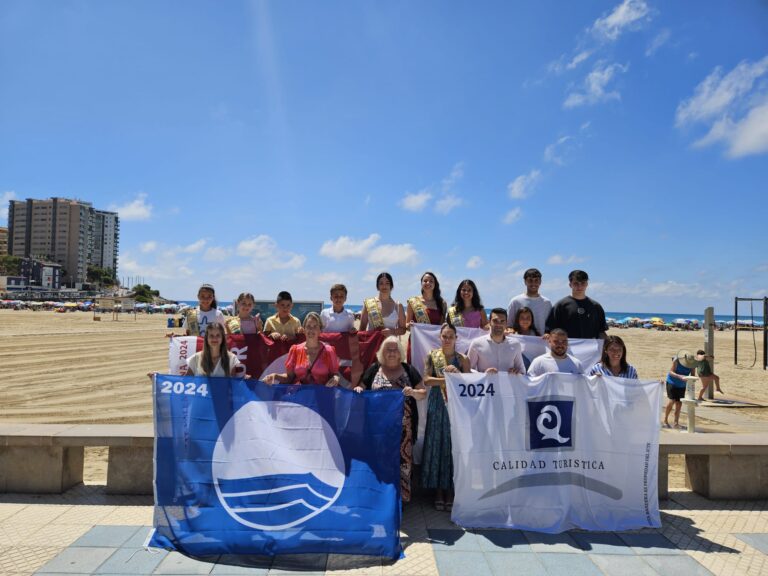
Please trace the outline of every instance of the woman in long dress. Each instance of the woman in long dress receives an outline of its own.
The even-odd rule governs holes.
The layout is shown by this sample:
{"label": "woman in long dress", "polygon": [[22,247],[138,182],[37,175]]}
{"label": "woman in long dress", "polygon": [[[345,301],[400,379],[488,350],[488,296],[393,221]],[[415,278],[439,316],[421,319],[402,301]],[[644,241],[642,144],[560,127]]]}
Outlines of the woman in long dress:
{"label": "woman in long dress", "polygon": [[451,510],[454,496],[452,450],[449,419],[446,405],[447,395],[444,373],[470,372],[470,359],[456,351],[456,329],[450,324],[444,323],[440,330],[441,347],[431,351],[425,362],[424,381],[425,385],[431,388],[428,397],[427,419],[422,464],[422,487],[435,490],[435,510]]}

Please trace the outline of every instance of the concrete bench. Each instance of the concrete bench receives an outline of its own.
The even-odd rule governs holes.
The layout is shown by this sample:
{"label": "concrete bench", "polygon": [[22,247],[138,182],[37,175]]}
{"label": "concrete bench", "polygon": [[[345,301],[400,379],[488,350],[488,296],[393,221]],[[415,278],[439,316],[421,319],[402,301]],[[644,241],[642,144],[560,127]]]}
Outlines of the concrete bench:
{"label": "concrete bench", "polygon": [[153,472],[154,432],[152,424],[99,424],[95,425],[71,424],[0,424],[0,492],[45,493],[61,493],[83,481],[84,447],[108,446],[107,492],[115,494],[153,494]]}
{"label": "concrete bench", "polygon": [[662,433],[660,437],[658,486],[660,499],[666,499],[668,495],[668,454],[685,454],[686,487],[699,494],[711,499],[768,499],[768,435],[753,433],[736,434],[722,433],[698,433],[694,434]]}
{"label": "concrete bench", "polygon": [[[154,429],[152,424],[102,424],[98,425],[42,424],[0,424],[0,492],[61,493],[83,481],[84,446],[108,446],[107,492],[115,494],[153,494]],[[768,499],[768,436],[760,434],[699,433],[691,434],[661,432],[659,449],[658,488],[660,500],[668,497],[668,454],[684,454],[686,459],[686,484],[688,488],[710,499]]]}

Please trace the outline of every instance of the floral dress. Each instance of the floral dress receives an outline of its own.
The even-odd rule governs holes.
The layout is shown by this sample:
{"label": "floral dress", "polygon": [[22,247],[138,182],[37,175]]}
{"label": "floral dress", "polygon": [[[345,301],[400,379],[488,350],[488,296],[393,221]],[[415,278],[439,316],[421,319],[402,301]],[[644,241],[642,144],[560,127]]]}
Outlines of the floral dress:
{"label": "floral dress", "polygon": [[[400,448],[400,475],[401,497],[404,502],[409,502],[411,498],[411,481],[413,461],[412,450],[413,446],[412,405],[410,402],[405,402],[404,407]],[[396,388],[402,390],[407,387],[414,387],[405,371],[393,381],[387,380],[380,367],[375,376],[371,385],[371,390],[378,390],[390,388]]]}

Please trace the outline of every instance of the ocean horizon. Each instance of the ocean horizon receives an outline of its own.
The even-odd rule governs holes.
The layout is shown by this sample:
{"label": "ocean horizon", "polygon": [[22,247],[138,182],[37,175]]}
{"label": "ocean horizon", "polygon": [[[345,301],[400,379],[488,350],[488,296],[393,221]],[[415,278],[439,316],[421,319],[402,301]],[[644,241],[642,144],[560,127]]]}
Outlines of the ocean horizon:
{"label": "ocean horizon", "polygon": [[[666,323],[670,323],[681,318],[692,320],[704,321],[704,314],[679,313],[659,312],[642,312],[606,311],[606,317],[615,320],[620,320],[627,317],[646,319],[659,317]],[[715,322],[726,322],[735,320],[733,314],[715,314]],[[754,320],[757,322],[762,322],[762,314],[755,314],[754,317],[740,313],[738,320]],[[346,308],[354,312],[360,312],[362,309],[362,305],[345,305]],[[196,306],[198,301],[180,300],[179,304],[186,304],[190,306]],[[233,301],[219,301],[219,306],[222,307],[232,305]],[[330,307],[330,302],[323,302],[323,307]],[[486,313],[490,314],[490,308],[486,308]]]}

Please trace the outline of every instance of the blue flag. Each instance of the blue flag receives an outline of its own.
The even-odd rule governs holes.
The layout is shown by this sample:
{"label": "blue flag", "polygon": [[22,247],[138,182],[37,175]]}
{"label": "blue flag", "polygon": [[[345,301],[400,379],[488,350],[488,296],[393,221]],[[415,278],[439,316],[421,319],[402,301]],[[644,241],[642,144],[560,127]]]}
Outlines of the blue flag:
{"label": "blue flag", "polygon": [[403,411],[403,394],[392,391],[356,393],[343,389],[311,385],[269,386],[254,380],[157,375],[155,381],[155,528],[149,546],[178,550],[189,555],[321,553],[361,554],[396,558],[400,556],[399,528],[401,516],[399,458]]}

